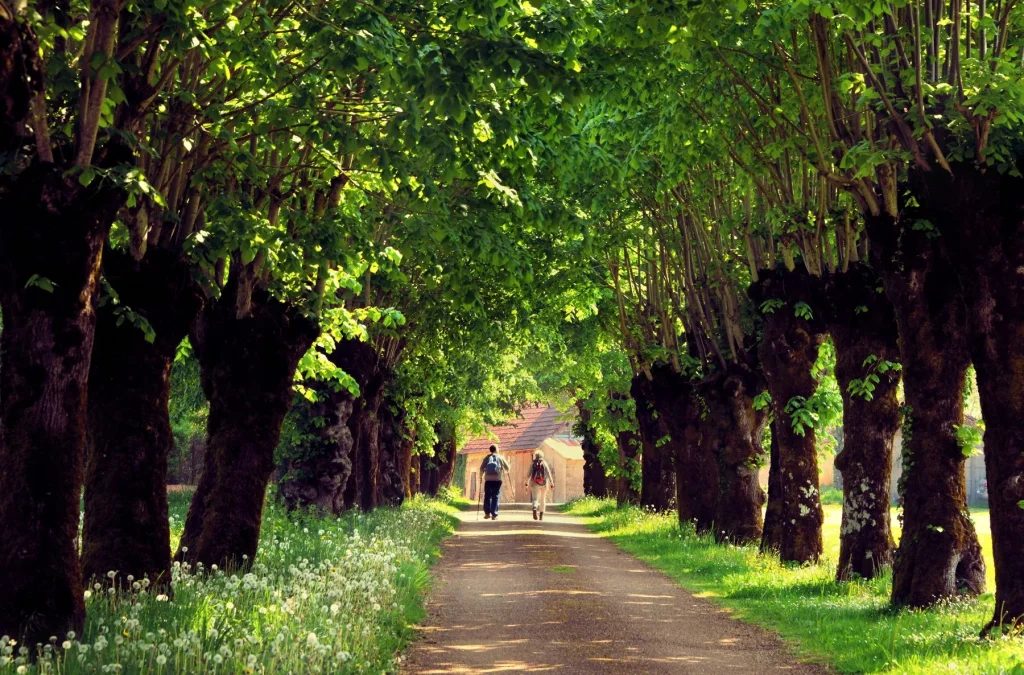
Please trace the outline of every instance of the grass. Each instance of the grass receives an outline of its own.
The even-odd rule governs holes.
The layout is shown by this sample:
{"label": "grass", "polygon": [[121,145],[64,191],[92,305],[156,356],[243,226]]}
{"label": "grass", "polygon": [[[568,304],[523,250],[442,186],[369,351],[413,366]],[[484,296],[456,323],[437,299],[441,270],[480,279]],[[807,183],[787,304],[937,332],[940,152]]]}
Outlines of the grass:
{"label": "grass", "polygon": [[[840,506],[826,506],[825,560],[816,566],[785,566],[769,556],[761,556],[754,547],[725,546],[681,528],[673,515],[656,515],[634,507],[617,509],[613,501],[588,498],[568,504],[565,511],[585,518],[589,526],[627,551],[667,573],[685,587],[733,611],[734,615],[777,631],[802,658],[828,664],[842,673],[906,673],[910,674],[963,673],[1024,675],[1024,639],[1007,637],[984,641],[977,636],[994,609],[991,593],[976,600],[960,600],[928,611],[894,610],[888,605],[891,577],[840,584],[834,581],[839,536]],[[991,538],[986,511],[977,511],[974,515],[989,564],[991,577]]]}
{"label": "grass", "polygon": [[[0,674],[47,673],[258,673],[297,672],[377,673],[398,671],[399,653],[412,636],[411,626],[423,618],[423,595],[429,581],[429,567],[438,555],[438,542],[453,531],[460,499],[432,500],[417,497],[397,509],[379,509],[369,514],[353,513],[337,519],[287,513],[273,501],[268,500],[259,553],[251,572],[233,575],[219,569],[202,575],[178,566],[173,572],[173,596],[152,593],[140,586],[135,593],[120,595],[101,584],[86,591],[88,618],[82,635],[59,636],[62,649],[45,648],[44,658],[29,664],[24,647],[0,641]],[[172,545],[177,544],[188,506],[190,494],[170,494]]]}

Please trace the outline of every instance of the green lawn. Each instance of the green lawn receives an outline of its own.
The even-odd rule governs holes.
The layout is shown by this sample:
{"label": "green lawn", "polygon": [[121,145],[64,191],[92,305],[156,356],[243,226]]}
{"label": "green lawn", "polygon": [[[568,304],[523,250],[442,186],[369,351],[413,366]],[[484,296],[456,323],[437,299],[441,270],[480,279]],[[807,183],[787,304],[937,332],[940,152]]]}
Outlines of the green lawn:
{"label": "green lawn", "polygon": [[[737,616],[779,632],[803,658],[828,664],[842,672],[931,674],[936,673],[971,673],[1024,675],[1024,638],[1003,637],[993,640],[980,640],[977,633],[992,614],[993,600],[990,593],[977,600],[953,602],[929,611],[892,610],[888,604],[891,577],[841,584],[834,582],[841,508],[836,505],[826,506],[826,560],[817,566],[783,566],[772,558],[759,555],[756,548],[718,545],[712,539],[683,532],[673,515],[655,515],[637,508],[616,509],[613,501],[587,499],[567,505],[567,512],[584,517],[589,526],[624,549],[667,573],[687,588],[733,610]],[[975,511],[974,518],[989,562],[991,582],[991,539],[987,511]]]}
{"label": "green lawn", "polygon": [[[399,653],[412,635],[411,626],[423,618],[423,594],[429,580],[429,567],[438,554],[438,542],[454,530],[457,501],[415,498],[399,509],[381,508],[368,514],[354,513],[338,519],[289,514],[270,500],[264,518],[259,554],[251,572],[240,576],[218,572],[201,576],[176,567],[171,597],[144,590],[126,596],[112,595],[104,583],[87,590],[88,619],[82,635],[59,636],[57,642],[65,647],[57,657],[50,651],[36,664],[28,663],[19,645],[0,645],[0,675],[31,673],[335,673],[396,672]],[[175,546],[186,516],[190,494],[170,494],[172,537]]]}

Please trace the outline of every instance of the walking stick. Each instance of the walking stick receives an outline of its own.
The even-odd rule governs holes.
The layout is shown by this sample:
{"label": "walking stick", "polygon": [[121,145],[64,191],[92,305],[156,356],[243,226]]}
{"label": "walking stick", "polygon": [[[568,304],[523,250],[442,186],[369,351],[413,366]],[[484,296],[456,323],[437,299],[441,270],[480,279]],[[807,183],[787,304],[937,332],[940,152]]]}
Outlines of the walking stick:
{"label": "walking stick", "polygon": [[477,485],[477,501],[476,520],[479,521],[480,510],[481,498],[482,494],[480,489],[481,485]]}

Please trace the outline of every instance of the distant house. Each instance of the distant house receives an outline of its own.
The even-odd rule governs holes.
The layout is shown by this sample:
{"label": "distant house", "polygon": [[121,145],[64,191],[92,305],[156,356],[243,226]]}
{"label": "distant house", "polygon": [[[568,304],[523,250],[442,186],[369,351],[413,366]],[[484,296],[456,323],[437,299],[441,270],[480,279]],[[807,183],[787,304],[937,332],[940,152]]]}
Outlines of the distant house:
{"label": "distant house", "polygon": [[549,501],[564,502],[584,495],[583,478],[584,457],[580,442],[571,435],[573,420],[550,405],[526,407],[518,418],[501,425],[488,428],[488,434],[470,441],[458,452],[466,457],[464,496],[476,502],[482,489],[481,485],[480,466],[492,443],[497,445],[501,454],[511,465],[511,480],[502,486],[502,502],[528,502],[530,498],[527,484],[534,450],[541,449],[554,475],[555,490]]}

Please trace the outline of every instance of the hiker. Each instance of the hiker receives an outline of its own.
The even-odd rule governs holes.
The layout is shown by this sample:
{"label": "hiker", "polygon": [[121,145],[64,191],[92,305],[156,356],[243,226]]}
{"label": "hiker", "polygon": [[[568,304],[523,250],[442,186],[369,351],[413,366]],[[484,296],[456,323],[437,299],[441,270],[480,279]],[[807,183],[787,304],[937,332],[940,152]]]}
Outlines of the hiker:
{"label": "hiker", "polygon": [[481,465],[481,473],[484,478],[484,501],[483,505],[485,514],[484,518],[495,520],[498,514],[499,502],[499,496],[502,484],[502,474],[510,470],[509,464],[500,456],[496,445],[490,445],[489,453],[484,459]]}
{"label": "hiker", "polygon": [[530,489],[534,520],[543,520],[548,491],[554,489],[553,473],[544,458],[544,454],[540,449],[534,452],[534,457],[531,467],[529,482],[527,484]]}

